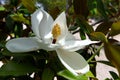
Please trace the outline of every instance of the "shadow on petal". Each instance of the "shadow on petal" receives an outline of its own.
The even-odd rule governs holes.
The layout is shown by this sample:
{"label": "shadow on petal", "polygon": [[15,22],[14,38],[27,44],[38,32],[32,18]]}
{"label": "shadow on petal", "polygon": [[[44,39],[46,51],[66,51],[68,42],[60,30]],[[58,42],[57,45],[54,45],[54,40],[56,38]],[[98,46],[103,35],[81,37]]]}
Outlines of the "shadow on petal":
{"label": "shadow on petal", "polygon": [[73,73],[73,74],[78,75],[77,73],[82,73],[83,74],[89,71],[89,66],[85,59],[79,54],[76,52],[69,52],[59,49],[55,50],[57,51],[57,54],[61,62],[67,69]]}

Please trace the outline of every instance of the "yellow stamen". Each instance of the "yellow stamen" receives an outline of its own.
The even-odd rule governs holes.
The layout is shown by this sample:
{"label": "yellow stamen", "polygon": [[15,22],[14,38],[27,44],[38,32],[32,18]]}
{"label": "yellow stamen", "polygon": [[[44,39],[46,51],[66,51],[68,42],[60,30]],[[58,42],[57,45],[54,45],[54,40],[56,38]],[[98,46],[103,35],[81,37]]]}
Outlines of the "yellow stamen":
{"label": "yellow stamen", "polygon": [[52,30],[53,38],[54,39],[56,39],[57,41],[57,39],[61,33],[60,25],[56,24],[55,24]]}

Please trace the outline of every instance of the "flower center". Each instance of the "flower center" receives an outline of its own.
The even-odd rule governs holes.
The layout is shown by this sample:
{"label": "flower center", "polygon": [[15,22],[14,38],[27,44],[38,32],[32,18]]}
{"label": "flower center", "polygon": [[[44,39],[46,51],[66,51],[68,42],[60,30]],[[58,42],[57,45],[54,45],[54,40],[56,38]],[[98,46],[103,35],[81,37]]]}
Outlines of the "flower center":
{"label": "flower center", "polygon": [[59,37],[61,33],[60,25],[56,24],[55,24],[52,30],[53,38],[53,42],[51,43],[55,44],[57,40],[58,36]]}

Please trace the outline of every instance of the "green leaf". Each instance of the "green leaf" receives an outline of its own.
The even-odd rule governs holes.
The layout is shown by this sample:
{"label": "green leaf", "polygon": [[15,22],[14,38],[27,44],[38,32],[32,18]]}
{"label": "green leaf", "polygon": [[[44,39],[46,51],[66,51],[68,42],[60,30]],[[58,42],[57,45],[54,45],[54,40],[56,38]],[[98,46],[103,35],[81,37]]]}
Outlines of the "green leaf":
{"label": "green leaf", "polygon": [[10,0],[10,4],[14,6],[18,6],[20,4],[21,0]]}
{"label": "green leaf", "polygon": [[101,61],[97,61],[97,62],[108,65],[112,67],[115,67],[110,63],[112,62],[107,61],[99,60]]}
{"label": "green leaf", "polygon": [[0,48],[4,48],[5,46],[5,42],[4,41],[0,41]]}
{"label": "green leaf", "polygon": [[111,71],[109,71],[111,75],[114,80],[119,80],[120,78],[115,72]]}
{"label": "green leaf", "polygon": [[109,43],[116,45],[120,45],[119,40],[114,39],[112,38],[113,39],[108,39]]}
{"label": "green leaf", "polygon": [[69,31],[72,31],[77,29],[79,27],[77,26],[70,26],[69,29]]}
{"label": "green leaf", "polygon": [[30,65],[18,63],[10,61],[10,62],[7,63],[3,65],[0,69],[0,76],[11,76],[9,75],[13,76],[17,76],[26,75],[28,73],[30,73],[38,71],[39,70],[35,67]]}
{"label": "green leaf", "polygon": [[[46,57],[44,56],[44,52],[42,50],[41,53],[37,53],[37,52],[27,52],[27,53],[13,53],[5,49],[1,52],[3,56],[4,55],[4,56],[13,56],[13,57],[25,57],[25,56],[31,56],[37,59],[46,59]],[[1,47],[1,43],[0,43],[0,47]],[[42,53],[42,54],[41,54]]]}
{"label": "green leaf", "polygon": [[30,24],[29,20],[24,17],[23,14],[19,13],[11,15],[11,17],[14,21],[23,22],[29,25]]}
{"label": "green leaf", "polygon": [[15,23],[14,34],[15,32],[15,37],[21,37],[22,35],[23,28],[21,27],[23,27],[22,24],[23,23]]}
{"label": "green leaf", "polygon": [[33,13],[36,9],[35,4],[35,0],[22,0],[22,4],[27,8],[29,12]]}
{"label": "green leaf", "polygon": [[9,32],[13,31],[15,22],[14,21],[9,14],[6,18],[6,28],[7,28]]}
{"label": "green leaf", "polygon": [[81,40],[85,40],[86,38],[86,36],[82,29],[80,29],[80,34]]}
{"label": "green leaf", "polygon": [[82,22],[85,26],[86,30],[86,33],[89,34],[93,32],[94,32],[94,30],[92,26],[88,24],[85,20],[82,20]]}
{"label": "green leaf", "polygon": [[42,80],[53,80],[54,76],[54,72],[50,69],[49,68],[45,68],[42,74]]}
{"label": "green leaf", "polygon": [[97,4],[96,5],[96,0],[88,0],[87,2],[89,11],[91,11],[95,9]]}
{"label": "green leaf", "polygon": [[81,75],[83,74],[77,76],[73,74],[69,71],[68,70],[65,70],[61,71],[57,74],[69,80],[88,80],[88,79],[85,75]]}
{"label": "green leaf", "polygon": [[111,27],[110,35],[113,36],[118,35],[116,34],[120,34],[120,21],[116,21],[118,22],[114,22]]}
{"label": "green leaf", "polygon": [[85,74],[86,76],[95,78],[95,77],[91,71],[90,71]]}
{"label": "green leaf", "polygon": [[77,80],[77,76],[73,75],[71,72],[67,70],[62,70],[64,71],[60,71],[58,74],[58,75],[63,77],[69,80]]}
{"label": "green leaf", "polygon": [[105,80],[110,80],[110,78],[106,78]]}
{"label": "green leaf", "polygon": [[83,30],[84,33],[85,31],[88,35],[92,32],[94,32],[94,30],[92,26],[87,23],[85,19],[81,16],[78,16],[80,17],[76,19],[76,22],[78,26],[79,26],[81,30]]}
{"label": "green leaf", "polygon": [[49,14],[51,15],[53,19],[56,19],[59,14],[60,14],[60,10],[58,6],[55,6],[55,7],[49,10]]}
{"label": "green leaf", "polygon": [[2,6],[0,6],[0,11],[4,11],[6,9]]}
{"label": "green leaf", "polygon": [[81,15],[85,17],[85,19],[88,15],[88,9],[87,4],[87,0],[73,0],[73,2],[74,10],[77,15]]}
{"label": "green leaf", "polygon": [[108,19],[108,16],[107,16],[104,4],[102,0],[97,0],[97,9],[102,16],[106,19]]}
{"label": "green leaf", "polygon": [[87,79],[89,78],[84,75],[80,75],[76,77],[78,78],[75,80],[89,80]]}
{"label": "green leaf", "polygon": [[97,27],[95,31],[96,32],[101,32],[105,34],[107,34],[109,31],[110,26],[111,28],[112,23],[110,22],[104,22],[102,23],[98,26]]}
{"label": "green leaf", "polygon": [[20,54],[16,53],[13,53],[5,49],[2,51],[2,53],[3,55],[8,56],[27,56],[31,54],[23,53],[18,53]]}
{"label": "green leaf", "polygon": [[120,73],[120,47],[116,45],[113,45],[108,42],[109,43],[105,43],[104,46],[104,48],[106,56],[111,63],[118,69],[119,75]]}
{"label": "green leaf", "polygon": [[105,36],[102,32],[94,32],[90,34],[90,38],[93,40],[101,40],[103,42],[108,42],[107,38]]}

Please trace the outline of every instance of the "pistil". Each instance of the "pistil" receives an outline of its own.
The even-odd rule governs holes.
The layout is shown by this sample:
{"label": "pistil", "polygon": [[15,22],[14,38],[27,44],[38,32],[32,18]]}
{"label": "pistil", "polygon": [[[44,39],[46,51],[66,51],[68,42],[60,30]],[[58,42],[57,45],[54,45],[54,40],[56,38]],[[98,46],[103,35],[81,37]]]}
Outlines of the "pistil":
{"label": "pistil", "polygon": [[60,25],[59,24],[55,24],[52,30],[53,38],[53,39],[52,43],[55,44],[57,40],[58,36],[59,37],[61,33]]}

